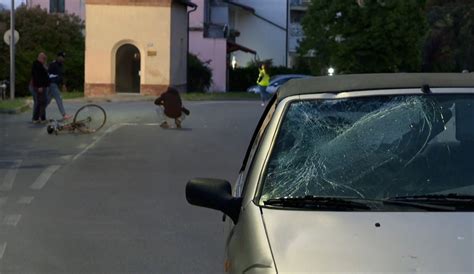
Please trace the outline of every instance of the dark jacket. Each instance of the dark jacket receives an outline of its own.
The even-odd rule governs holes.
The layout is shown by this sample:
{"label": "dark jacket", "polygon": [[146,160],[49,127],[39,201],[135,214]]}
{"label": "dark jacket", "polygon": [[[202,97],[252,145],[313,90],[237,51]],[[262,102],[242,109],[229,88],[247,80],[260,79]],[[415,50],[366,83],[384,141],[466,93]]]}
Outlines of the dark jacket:
{"label": "dark jacket", "polygon": [[164,112],[167,117],[176,119],[177,118],[181,117],[182,113],[182,101],[178,91],[176,89],[170,88],[158,98],[155,100],[155,104],[164,106]]}
{"label": "dark jacket", "polygon": [[47,88],[49,85],[49,77],[47,69],[46,69],[42,63],[37,60],[36,59],[33,63],[32,68],[32,83],[34,88]]}
{"label": "dark jacket", "polygon": [[57,84],[59,86],[63,84],[63,79],[64,71],[63,64],[59,62],[55,61],[49,65],[49,67],[48,71],[50,76],[50,82],[53,83]]}

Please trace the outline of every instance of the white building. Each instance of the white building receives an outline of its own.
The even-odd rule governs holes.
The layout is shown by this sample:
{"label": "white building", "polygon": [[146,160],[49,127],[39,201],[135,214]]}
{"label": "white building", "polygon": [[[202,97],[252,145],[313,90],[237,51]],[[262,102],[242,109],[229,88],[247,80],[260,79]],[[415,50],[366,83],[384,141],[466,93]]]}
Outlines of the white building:
{"label": "white building", "polygon": [[296,53],[299,40],[303,38],[302,30],[300,22],[307,9],[310,0],[194,0],[198,6],[197,10],[190,14],[190,51],[198,56],[204,61],[208,62],[213,71],[213,85],[210,90],[217,91],[225,91],[228,86],[228,71],[231,65],[246,66],[251,62],[271,59],[274,66],[292,66],[294,57]]}
{"label": "white building", "polygon": [[297,55],[297,51],[299,46],[300,41],[304,38],[304,34],[301,22],[306,13],[311,2],[311,0],[290,0],[289,7],[289,21],[288,26],[289,24],[288,39],[288,66],[293,68],[294,64],[294,60]]}
{"label": "white building", "polygon": [[[230,4],[229,22],[230,28],[237,31],[241,34],[235,38],[235,42],[253,50],[256,52],[256,57],[260,60],[272,59],[275,66],[287,66],[288,64],[288,2],[287,0],[235,0],[227,2]],[[248,62],[252,61],[253,56],[242,52],[236,52],[234,55],[237,63],[245,66]]]}

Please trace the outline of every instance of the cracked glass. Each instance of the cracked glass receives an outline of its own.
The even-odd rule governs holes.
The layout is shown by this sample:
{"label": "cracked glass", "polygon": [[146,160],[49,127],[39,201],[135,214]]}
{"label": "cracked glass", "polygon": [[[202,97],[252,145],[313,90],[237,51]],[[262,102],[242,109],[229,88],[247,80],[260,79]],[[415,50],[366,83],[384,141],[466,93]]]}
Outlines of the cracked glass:
{"label": "cracked glass", "polygon": [[472,159],[474,152],[474,97],[466,95],[404,95],[402,96],[380,96],[342,99],[297,101],[290,104],[285,113],[265,171],[261,195],[261,201],[274,198],[311,196],[350,197],[369,199],[380,199],[397,196],[448,193],[474,194]]}

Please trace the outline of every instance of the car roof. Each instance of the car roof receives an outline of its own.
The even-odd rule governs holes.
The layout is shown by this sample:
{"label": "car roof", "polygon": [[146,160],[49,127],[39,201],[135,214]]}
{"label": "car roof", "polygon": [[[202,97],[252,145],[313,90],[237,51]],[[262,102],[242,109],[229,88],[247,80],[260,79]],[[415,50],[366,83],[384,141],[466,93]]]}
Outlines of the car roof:
{"label": "car roof", "polygon": [[327,93],[335,93],[367,90],[390,89],[421,88],[426,85],[433,88],[452,87],[474,87],[474,73],[386,73],[382,74],[355,74],[328,76],[301,78],[303,79],[294,79],[289,81],[280,87],[278,91],[278,102],[287,97],[295,95]]}

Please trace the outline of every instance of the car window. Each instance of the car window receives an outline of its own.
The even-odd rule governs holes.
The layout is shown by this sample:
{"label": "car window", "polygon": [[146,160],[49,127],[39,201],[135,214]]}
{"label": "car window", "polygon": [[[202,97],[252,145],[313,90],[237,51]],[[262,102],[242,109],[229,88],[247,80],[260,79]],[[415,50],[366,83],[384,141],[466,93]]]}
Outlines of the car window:
{"label": "car window", "polygon": [[288,108],[283,119],[265,172],[261,200],[284,197],[312,195],[379,199],[397,196],[442,193],[474,194],[474,172],[470,163],[474,152],[474,96],[458,95],[444,95],[428,96],[415,95],[411,96],[382,96],[353,99],[315,100],[293,102]]}

